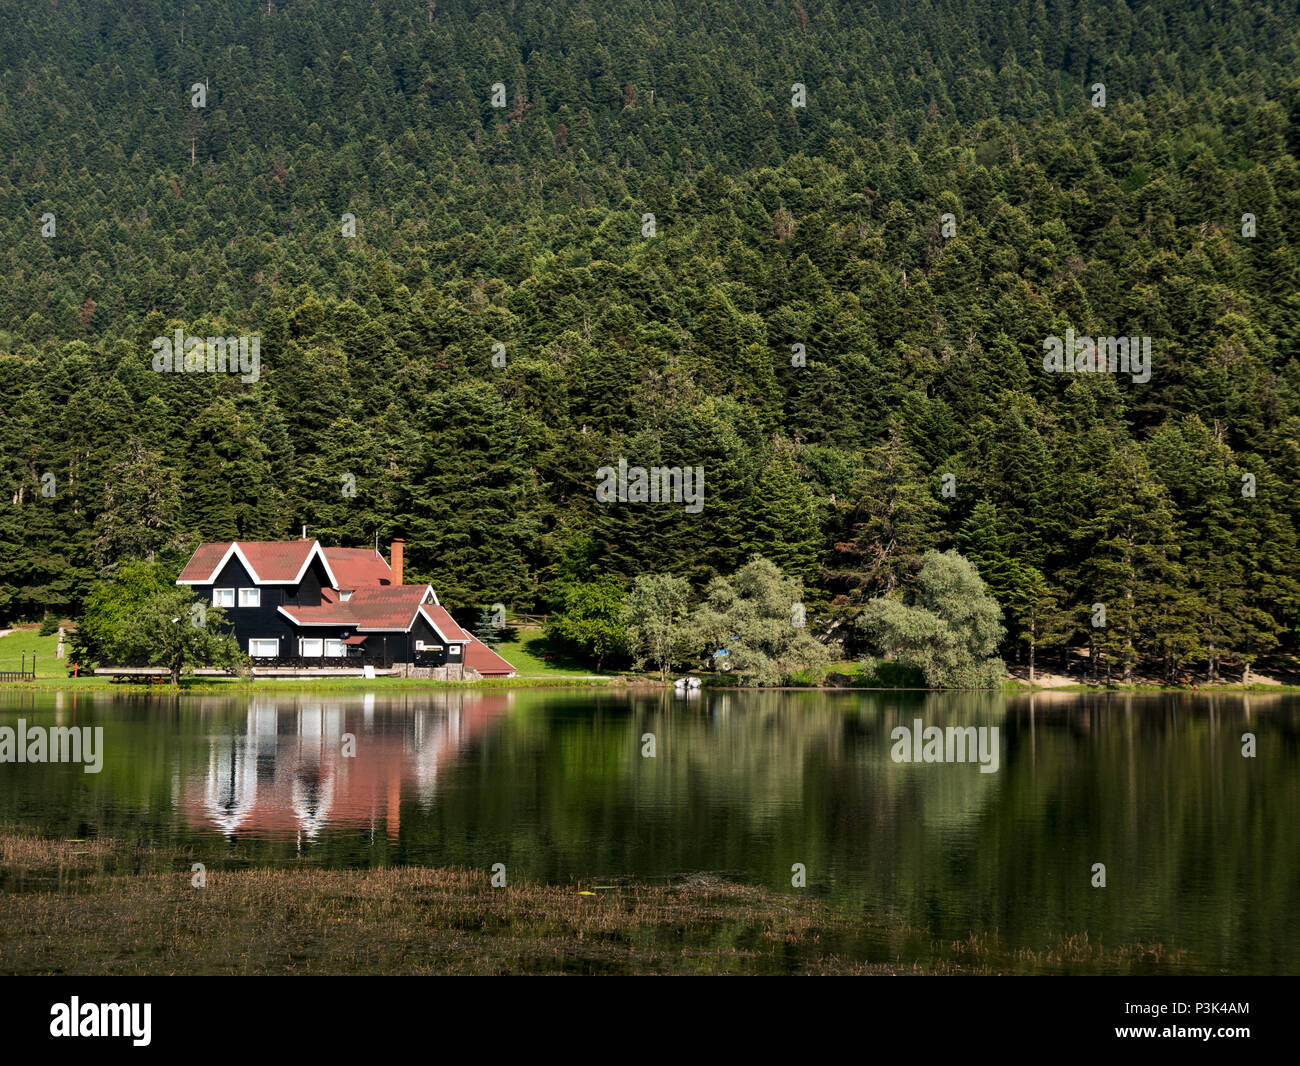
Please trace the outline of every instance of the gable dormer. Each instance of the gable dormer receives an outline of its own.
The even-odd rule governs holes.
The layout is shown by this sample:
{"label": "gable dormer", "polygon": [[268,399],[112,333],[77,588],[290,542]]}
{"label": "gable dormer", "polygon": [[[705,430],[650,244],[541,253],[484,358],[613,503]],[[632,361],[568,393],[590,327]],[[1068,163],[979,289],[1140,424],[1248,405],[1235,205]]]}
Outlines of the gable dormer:
{"label": "gable dormer", "polygon": [[175,583],[194,587],[196,592],[211,597],[213,603],[223,607],[255,607],[271,602],[318,606],[322,601],[322,590],[337,587],[337,580],[319,543],[313,539],[283,542],[217,542],[200,545]]}

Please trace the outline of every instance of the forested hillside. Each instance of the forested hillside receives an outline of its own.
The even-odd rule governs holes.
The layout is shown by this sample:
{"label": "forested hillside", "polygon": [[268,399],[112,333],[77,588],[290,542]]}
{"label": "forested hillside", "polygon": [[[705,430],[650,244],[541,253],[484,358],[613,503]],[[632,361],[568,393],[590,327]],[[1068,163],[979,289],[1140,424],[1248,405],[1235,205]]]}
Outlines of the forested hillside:
{"label": "forested hillside", "polygon": [[[816,626],[910,584],[925,550],[955,547],[976,564],[1006,612],[1006,654],[1104,639],[1172,669],[1245,663],[1296,649],[1300,436],[1300,4],[1015,0],[785,2],[346,0],[22,4],[0,2],[0,622],[77,610],[91,582],[127,558],[183,559],[198,540],[293,537],[302,524],[330,544],[406,536],[410,574],[433,581],[446,604],[553,608],[570,582],[659,571],[702,584],[760,552],[803,580]],[[705,507],[598,503],[596,470],[617,462],[704,468]],[[1068,336],[1151,338],[1150,376],[1046,372],[1044,341]],[[154,341],[183,335],[260,338],[260,373],[156,373]],[[1088,621],[1099,603],[1110,613],[1102,635]]]}

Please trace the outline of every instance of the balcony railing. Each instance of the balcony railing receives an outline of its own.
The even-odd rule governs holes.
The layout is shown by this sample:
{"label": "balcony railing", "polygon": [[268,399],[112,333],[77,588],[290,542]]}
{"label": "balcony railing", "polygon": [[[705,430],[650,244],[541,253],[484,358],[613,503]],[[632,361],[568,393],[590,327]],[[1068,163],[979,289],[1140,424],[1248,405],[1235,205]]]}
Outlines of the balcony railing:
{"label": "balcony railing", "polygon": [[[6,681],[35,680],[35,670],[36,656],[34,651],[30,652],[24,650],[21,655],[20,670],[16,671],[0,671],[0,681]],[[29,653],[31,657],[29,668],[28,659]]]}
{"label": "balcony railing", "polygon": [[367,666],[383,669],[390,669],[395,661],[391,657],[375,656],[352,656],[336,657],[314,656],[286,656],[272,657],[252,656],[249,661],[254,668],[331,669],[357,669]]}

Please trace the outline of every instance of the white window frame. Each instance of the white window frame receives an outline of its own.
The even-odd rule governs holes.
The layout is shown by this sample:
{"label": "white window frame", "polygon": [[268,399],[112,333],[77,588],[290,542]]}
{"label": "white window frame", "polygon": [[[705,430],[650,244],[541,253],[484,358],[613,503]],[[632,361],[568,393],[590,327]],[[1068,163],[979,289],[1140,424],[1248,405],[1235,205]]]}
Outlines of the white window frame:
{"label": "white window frame", "polygon": [[346,656],[346,646],[342,639],[333,639],[327,638],[324,642],[324,657],[342,658]]}
{"label": "white window frame", "polygon": [[[299,643],[299,651],[300,657],[306,658],[313,657],[323,657],[323,638],[300,638]],[[316,650],[308,650],[310,646],[314,646]]]}
{"label": "white window frame", "polygon": [[248,588],[242,587],[238,589],[238,607],[260,607],[260,588]]}
{"label": "white window frame", "polygon": [[[278,658],[279,654],[279,642],[278,638],[250,638],[248,642],[248,654],[252,657],[261,657]],[[256,646],[265,646],[267,645],[271,646],[271,650],[269,653],[263,650],[257,650]]]}
{"label": "white window frame", "polygon": [[231,608],[235,606],[235,588],[216,588],[214,587],[212,591],[212,602],[214,607]]}
{"label": "white window frame", "polygon": [[449,646],[449,655],[460,655],[461,651],[462,645],[458,644],[453,644]]}

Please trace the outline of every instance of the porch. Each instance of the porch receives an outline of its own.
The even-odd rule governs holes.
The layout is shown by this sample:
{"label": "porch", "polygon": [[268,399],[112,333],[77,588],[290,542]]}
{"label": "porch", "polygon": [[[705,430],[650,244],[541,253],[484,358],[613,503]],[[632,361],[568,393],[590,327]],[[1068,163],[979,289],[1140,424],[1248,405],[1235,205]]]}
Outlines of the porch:
{"label": "porch", "polygon": [[366,667],[371,667],[378,671],[386,671],[392,669],[395,659],[387,656],[348,655],[339,657],[327,656],[250,656],[249,661],[255,674],[267,670],[291,669],[296,670],[328,671],[345,670],[360,672]]}

